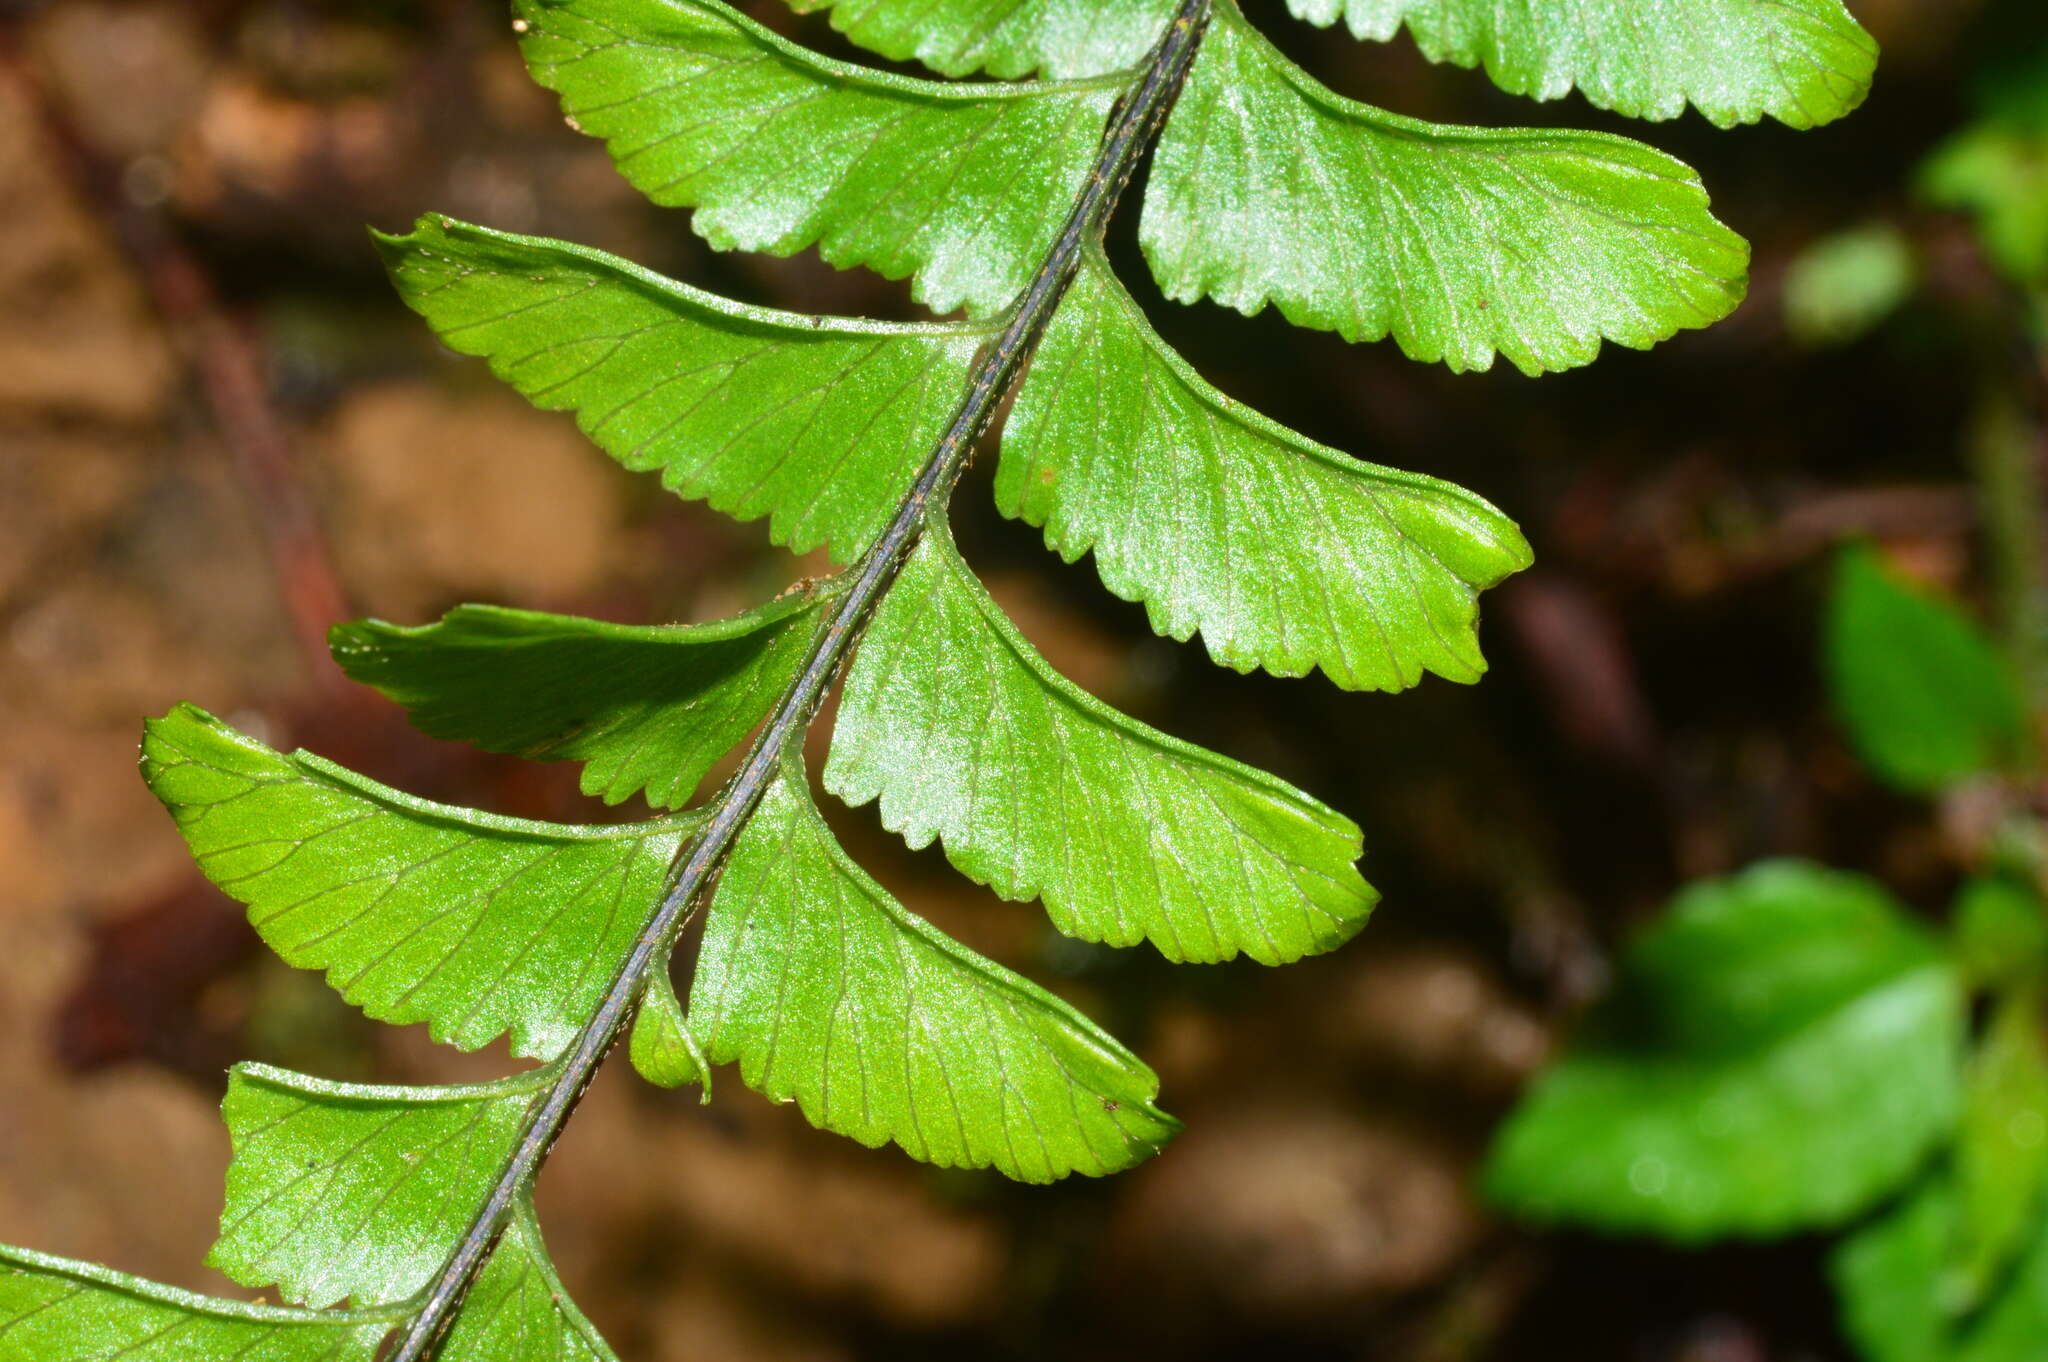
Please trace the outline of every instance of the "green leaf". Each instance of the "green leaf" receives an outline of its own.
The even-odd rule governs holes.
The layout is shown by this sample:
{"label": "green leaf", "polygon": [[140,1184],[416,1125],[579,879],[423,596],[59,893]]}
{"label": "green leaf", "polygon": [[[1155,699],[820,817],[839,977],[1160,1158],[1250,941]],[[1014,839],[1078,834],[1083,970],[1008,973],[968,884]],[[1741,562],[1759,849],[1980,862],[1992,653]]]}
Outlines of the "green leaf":
{"label": "green leaf", "polygon": [[2048,967],[2048,913],[2037,890],[2007,875],[1987,875],[1967,881],[1958,895],[1953,916],[1956,955],[1967,977],[1984,986],[2020,985],[2039,979]]}
{"label": "green leaf", "polygon": [[940,837],[954,866],[1008,899],[1042,898],[1054,925],[1070,936],[1122,946],[1148,939],[1170,959],[1208,962],[1244,954],[1271,965],[1335,947],[1361,928],[1377,896],[1354,869],[1362,838],[1353,823],[1276,779],[1139,725],[1056,675],[1013,627],[960,559],[944,529],[934,525],[875,615],[844,687],[825,777],[826,787],[856,806],[879,798],[882,821],[918,848]]}
{"label": "green leaf", "polygon": [[1988,1302],[1973,1311],[1969,1282],[1952,1271],[1949,1258],[1962,1220],[1953,1177],[1939,1172],[1897,1208],[1843,1241],[1829,1264],[1840,1302],[1844,1330],[1868,1362],[2039,1362],[2042,1340],[2048,1337],[2048,1213],[2034,1216],[2023,1251]]}
{"label": "green leaf", "polygon": [[2014,757],[2024,742],[2024,705],[2011,667],[1978,625],[1957,607],[1910,583],[1887,567],[1868,545],[1849,545],[1838,554],[1825,623],[1826,662],[1833,703],[1853,747],[1876,775],[1904,791],[1925,792],[1994,769]]}
{"label": "green leaf", "polygon": [[[85,1264],[0,1245],[0,1362],[332,1362],[371,1362],[384,1336],[406,1317],[405,1307],[341,1311],[270,1307],[201,1296]],[[616,1358],[569,1299],[540,1242],[530,1203],[522,1202],[498,1247],[487,1261],[439,1357],[445,1362],[616,1362]]]}
{"label": "green leaf", "polygon": [[1754,122],[1765,113],[1795,128],[1809,128],[1839,117],[1861,104],[1872,82],[1878,47],[1838,0],[1663,0],[1647,7],[1641,0],[1571,0],[1567,3],[1501,4],[1494,0],[1288,0],[1293,14],[1325,26],[1342,17],[1357,37],[1385,41],[1405,22],[1427,59],[1484,69],[1496,85],[1511,93],[1552,100],[1577,87],[1593,105],[1634,117],[1667,120],[1691,104],[1718,126]]}
{"label": "green leaf", "polygon": [[[0,1362],[333,1362],[368,1362],[397,1317],[393,1312],[321,1312],[271,1307],[205,1297],[87,1264],[0,1245]],[[448,1362],[465,1362],[452,1352]]]}
{"label": "green leaf", "polygon": [[1087,77],[1121,70],[1141,60],[1174,10],[1173,0],[789,0],[799,14],[830,9],[832,26],[858,45],[898,61],[915,60],[943,74],[956,77],[982,71],[1006,80],[1042,72],[1057,78]]}
{"label": "green leaf", "polygon": [[534,78],[559,94],[573,125],[605,140],[620,171],[658,204],[696,208],[692,227],[717,249],[757,250],[785,257],[814,244],[828,264],[869,266],[892,279],[916,275],[914,295],[936,311],[994,312],[1019,293],[1056,236],[1096,153],[1106,117],[1121,88],[1112,80],[1050,84],[962,84],[913,80],[828,60],[786,42],[717,0],[514,0],[524,51]]}
{"label": "green leaf", "polygon": [[1588,363],[1604,339],[1640,349],[1726,315],[1743,296],[1748,258],[1747,244],[1712,217],[1697,175],[1663,153],[1620,137],[1568,131],[1458,128],[1408,119],[1336,96],[1288,61],[1224,0],[1157,150],[1140,226],[1141,243],[1164,293],[1183,303],[1206,297],[1249,314],[1273,301],[1290,321],[1362,340],[1393,336],[1408,356],[1459,370],[1488,369],[1497,351],[1530,375]]}
{"label": "green leaf", "polygon": [[2034,15],[2022,20],[2016,7],[2010,24],[1986,26],[1996,45],[1985,51],[1974,76],[1976,117],[1940,144],[1919,168],[1916,188],[1926,202],[1973,216],[1980,245],[1993,266],[2022,291],[2048,289],[2048,32]]}
{"label": "green leaf", "polygon": [[1957,1216],[1954,1184],[1946,1174],[1938,1173],[1925,1180],[1902,1204],[1844,1239],[1831,1256],[1830,1271],[1840,1302],[1843,1327],[1865,1362],[1953,1362],[1952,1330],[1961,1310],[1960,1296],[1944,1278],[1945,1260],[1955,1237]]}
{"label": "green leaf", "polygon": [[1148,1158],[1179,1125],[1154,1105],[1159,1082],[1147,1067],[1077,1011],[1028,982],[967,950],[907,911],[846,858],[813,806],[799,770],[792,769],[771,786],[733,851],[711,906],[691,997],[690,1024],[713,1063],[740,1063],[743,1082],[777,1101],[796,1100],[811,1122],[875,1146],[892,1140],[914,1157],[945,1166],[994,1167],[1014,1178],[1042,1183],[1075,1172],[1104,1175]]}
{"label": "green leaf", "polygon": [[690,288],[608,255],[563,243],[492,232],[444,218],[426,218],[408,236],[376,238],[399,291],[451,347],[490,360],[493,371],[542,408],[574,411],[585,434],[630,469],[659,470],[667,487],[745,521],[769,514],[771,538],[798,553],[826,543],[836,561],[851,562],[878,535],[958,404],[961,384],[986,330],[963,325],[901,325],[807,316],[748,307]]}
{"label": "green leaf", "polygon": [[2010,282],[2023,288],[2048,288],[2048,116],[2036,123],[1990,118],[1972,123],[1940,145],[1918,171],[1919,196],[1934,205],[1974,217],[1977,235],[1989,260]]}
{"label": "green leaf", "polygon": [[693,1083],[702,1084],[702,1101],[709,1103],[711,1095],[710,1063],[687,1025],[666,968],[657,968],[651,973],[633,1025],[629,1049],[631,1062],[644,1078],[660,1087],[674,1088]]}
{"label": "green leaf", "polygon": [[244,1064],[233,1068],[223,1112],[234,1145],[220,1235],[207,1261],[247,1287],[277,1286],[286,1300],[318,1308],[350,1298],[359,1306],[403,1302],[425,1288],[488,1194],[519,1136],[524,1118],[551,1075],[544,1069],[491,1084],[439,1087],[373,1087],[324,1081],[262,1065]]}
{"label": "green leaf", "polygon": [[1783,308],[1787,331],[1798,343],[1813,347],[1843,345],[1858,339],[1885,320],[1906,300],[1915,286],[1918,267],[1908,240],[1894,224],[1876,221],[1825,237],[1802,250],[1787,268],[1783,285]]}
{"label": "green leaf", "polygon": [[473,1050],[509,1032],[514,1054],[551,1059],[568,1045],[630,950],[647,907],[659,893],[667,863],[694,821],[675,817],[627,826],[578,827],[528,822],[435,804],[387,789],[306,753],[285,757],[187,704],[146,725],[142,775],[174,816],[200,867],[214,883],[246,905],[258,933],[291,965],[327,971],[328,982],[372,1017],[395,1024],[427,1022],[434,1038]]}
{"label": "green leaf", "polygon": [[1596,1011],[1567,1055],[1540,1077],[1499,1135],[1485,1173],[1484,1186],[1495,1202],[1525,1216],[1696,1241],[1727,1235],[1771,1235],[1842,1222],[1897,1186],[1952,1127],[1958,1107],[1963,1001],[1956,973],[1927,934],[1874,882],[1798,862],[1770,862],[1729,879],[1696,884],[1626,953],[1616,996]]}
{"label": "green leaf", "polygon": [[523,1197],[505,1234],[481,1272],[440,1356],[441,1362],[618,1362],[614,1354],[569,1298],[542,1243],[530,1200]]}
{"label": "green leaf", "polygon": [[352,679],[369,684],[408,708],[415,724],[432,736],[535,759],[585,761],[581,789],[614,805],[641,791],[655,807],[676,808],[688,803],[706,773],[762,720],[799,668],[813,632],[818,596],[807,591],[722,622],[692,626],[632,626],[490,606],[462,605],[435,624],[410,628],[372,620],[336,626],[331,636],[335,659]]}
{"label": "green leaf", "polygon": [[2048,1216],[2037,1220],[2035,1235],[2026,1252],[2013,1269],[1998,1297],[1984,1310],[1975,1326],[1969,1330],[1956,1354],[1958,1362],[2039,1362],[2043,1340],[2048,1338]]}
{"label": "green leaf", "polygon": [[1093,549],[1105,585],[1124,599],[1144,601],[1156,631],[1184,641],[1199,628],[1213,658],[1227,666],[1298,676],[1317,666],[1344,688],[1396,690],[1415,684],[1426,670],[1457,681],[1475,681],[1486,667],[1477,642],[1477,593],[1530,562],[1529,546],[1510,520],[1472,494],[1438,480],[1365,463],[1300,437],[1218,393],[1162,342],[1098,255],[1090,255],[1042,344],[1006,428],[995,491],[1003,513],[1045,528],[1048,544],[1070,562]]}
{"label": "green leaf", "polygon": [[1956,1274],[1973,1304],[1984,1298],[2034,1231],[2044,1211],[2043,1194],[2048,1188],[2048,1053],[2041,1034],[2041,997],[2037,991],[2018,991],[2001,1000],[1969,1069],[1955,1154],[1960,1216],[1958,1241],[1952,1251]]}

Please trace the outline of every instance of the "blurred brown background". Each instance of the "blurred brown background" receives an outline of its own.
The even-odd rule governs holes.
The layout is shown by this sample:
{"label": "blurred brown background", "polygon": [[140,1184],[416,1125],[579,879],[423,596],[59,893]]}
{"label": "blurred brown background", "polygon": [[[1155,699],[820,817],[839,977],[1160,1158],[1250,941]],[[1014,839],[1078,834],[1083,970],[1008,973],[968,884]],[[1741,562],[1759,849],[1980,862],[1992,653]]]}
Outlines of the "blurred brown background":
{"label": "blurred brown background", "polygon": [[[1385,907],[1365,936],[1334,956],[1287,969],[1183,968],[1056,939],[1033,907],[1002,904],[885,838],[866,811],[840,819],[855,853],[919,912],[1092,1009],[1154,1063],[1188,1132],[1161,1160],[1113,1181],[1020,1189],[822,1136],[724,1080],[709,1108],[613,1072],[599,1084],[543,1181],[542,1211],[570,1289],[628,1362],[1050,1357],[1646,1359],[1721,1362],[1843,1358],[1813,1242],[1699,1252],[1517,1233],[1476,1208],[1464,1184],[1492,1123],[1602,977],[1607,952],[1683,879],[1790,852],[1875,871],[1923,905],[1946,894],[1969,810],[1938,815],[1878,793],[1847,757],[1822,708],[1813,657],[1820,553],[1843,532],[1874,530],[1937,578],[1968,581],[1975,531],[1964,449],[1978,395],[2008,362],[2006,305],[1960,227],[1912,208],[1907,174],[1959,122],[1988,15],[1977,0],[1851,0],[1886,49],[1877,92],[1861,113],[1821,132],[1623,124],[1572,101],[1530,106],[1416,55],[1294,25],[1268,0],[1247,9],[1332,86],[1404,112],[1456,123],[1567,122],[1631,132],[1693,162],[1757,255],[1749,304],[1716,329],[1535,383],[1510,372],[1458,377],[1262,318],[1160,303],[1118,223],[1117,258],[1164,332],[1229,393],[1342,450],[1464,482],[1523,521],[1540,565],[1488,599],[1489,680],[1386,697],[1220,672],[986,509],[987,458],[959,494],[962,540],[1029,635],[1076,680],[1155,725],[1276,770],[1359,819]],[[182,698],[425,795],[536,817],[617,817],[577,797],[572,774],[436,746],[316,660],[319,629],[346,611],[416,622],[466,598],[648,621],[710,619],[764,598],[804,570],[747,527],[672,500],[437,346],[383,284],[361,228],[399,229],[424,210],[595,244],[716,290],[793,309],[912,316],[902,287],[800,258],[719,257],[635,195],[525,77],[493,0],[0,0],[0,1239],[213,1291],[232,1288],[203,1268],[228,1148],[215,1111],[226,1063],[254,1057],[337,1077],[420,1083],[502,1072],[503,1052],[464,1057],[361,1017],[257,949],[233,908],[192,876],[170,824],[133,774],[139,722]],[[1931,264],[1923,296],[1874,336],[1819,354],[1788,341],[1778,307],[1785,263],[1811,240],[1877,215],[1903,223]],[[830,29],[759,2],[749,12],[838,53]]]}

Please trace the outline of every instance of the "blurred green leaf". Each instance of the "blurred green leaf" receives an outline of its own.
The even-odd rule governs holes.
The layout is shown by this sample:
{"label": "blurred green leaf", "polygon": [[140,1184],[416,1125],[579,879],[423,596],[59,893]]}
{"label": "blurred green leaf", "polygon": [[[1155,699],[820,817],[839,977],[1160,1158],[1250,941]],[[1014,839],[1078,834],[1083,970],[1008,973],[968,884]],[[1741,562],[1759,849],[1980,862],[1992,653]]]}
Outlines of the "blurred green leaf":
{"label": "blurred green leaf", "polygon": [[1992,34],[1999,45],[1986,62],[1976,90],[1977,117],[1938,147],[1919,167],[1918,189],[1927,202],[1972,216],[1987,258],[2014,284],[2023,289],[2048,289],[2048,34],[2035,19],[2031,38],[2017,32]]}
{"label": "blurred green leaf", "polygon": [[1989,875],[1970,880],[1959,892],[1952,920],[1957,954],[1965,973],[1976,984],[1995,986],[2026,982],[2038,978],[2048,964],[2048,914],[2037,891],[2007,875]]}
{"label": "blurred green leaf", "polygon": [[1959,1221],[1954,1180],[1945,1170],[1931,1176],[1896,1207],[1843,1240],[1831,1255],[1830,1272],[1838,1295],[1844,1329],[1866,1362],[1954,1362],[1953,1325],[1961,1310],[1961,1294],[1944,1275]]}
{"label": "blurred green leaf", "polygon": [[1951,1252],[1955,1271],[1972,1305],[1986,1296],[2041,1217],[2043,1190],[2048,1187],[2048,1051],[2043,1048],[2039,992],[2022,988],[2001,999],[1969,1068],[1955,1157],[1961,1216],[1958,1239]]}
{"label": "blurred green leaf", "polygon": [[1921,794],[1970,776],[1994,771],[2014,758],[2023,747],[2026,721],[2020,689],[2009,664],[1982,629],[1958,607],[1913,584],[1885,564],[1874,549],[1856,543],[1838,553],[1825,622],[1825,654],[1833,704],[1853,747],[1876,775],[1900,789]]}
{"label": "blurred green leaf", "polygon": [[1883,321],[1909,296],[1916,283],[1917,263],[1903,234],[1889,223],[1871,223],[1823,238],[1804,249],[1788,267],[1783,284],[1783,306],[1786,328],[1796,342],[1816,348],[1853,342]]}
{"label": "blurred green leaf", "polygon": [[1342,16],[1356,36],[1386,41],[1405,23],[1427,59],[1483,67],[1495,84],[1512,93],[1552,100],[1577,87],[1591,104],[1630,116],[1655,119],[1676,117],[1689,103],[1719,126],[1755,121],[1765,113],[1795,128],[1809,128],[1842,116],[1862,102],[1872,81],[1878,46],[1838,0],[1573,0],[1568,3],[1501,3],[1497,0],[1288,0],[1295,15],[1326,25]]}
{"label": "blurred green leaf", "polygon": [[2048,287],[2048,125],[2040,128],[1986,120],[1966,128],[1941,145],[1921,167],[1919,191],[1931,204],[1971,215],[1987,257],[2013,284],[2031,289]]}
{"label": "blurred green leaf", "polygon": [[1785,860],[1690,887],[1624,957],[1615,995],[1594,1012],[1568,1053],[1538,1079],[1498,1136],[1484,1173],[1484,1189],[1496,1203],[1525,1217],[1697,1241],[1730,1235],[1770,1235],[1840,1223],[1898,1186],[1953,1126],[1959,1103],[1963,999],[1956,973],[1935,942],[1874,881]]}
{"label": "blurred green leaf", "polygon": [[1744,295],[1748,244],[1712,216],[1697,174],[1654,148],[1612,135],[1564,130],[1465,128],[1424,123],[1339,97],[1289,60],[1227,3],[1220,6],[1186,88],[1161,136],[1141,216],[1140,243],[1163,292],[1179,302],[1208,298],[1251,315],[1271,301],[1289,321],[1365,341],[1392,335],[1407,356],[1462,371],[1490,369],[1497,352],[1529,375],[1587,364],[1606,340],[1640,349],[1725,316]]}
{"label": "blurred green leaf", "polygon": [[1984,1304],[1972,1311],[1970,1283],[1951,1268],[1951,1254],[1961,1219],[1954,1178],[1944,1171],[1929,1178],[1899,1206],[1844,1240],[1832,1255],[1831,1274],[1840,1300],[1843,1328],[1866,1362],[2040,1362],[2048,1335],[2048,1215],[2037,1213],[2028,1227],[2021,1253]]}

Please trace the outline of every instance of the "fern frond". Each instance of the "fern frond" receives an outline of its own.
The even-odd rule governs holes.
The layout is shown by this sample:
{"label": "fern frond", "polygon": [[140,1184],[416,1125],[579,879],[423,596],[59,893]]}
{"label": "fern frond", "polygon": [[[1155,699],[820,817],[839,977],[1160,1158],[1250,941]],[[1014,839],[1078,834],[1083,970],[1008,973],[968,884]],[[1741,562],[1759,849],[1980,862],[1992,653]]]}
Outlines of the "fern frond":
{"label": "fern frond", "polygon": [[[235,1145],[216,1266],[318,1310],[215,1302],[58,1259],[0,1251],[0,1362],[616,1362],[555,1278],[532,1211],[531,1185],[599,1066],[630,1029],[629,1058],[652,1083],[711,1085],[715,1065],[826,1128],[929,1161],[1039,1182],[1130,1167],[1173,1134],[1153,1071],[1073,1007],[910,914],[844,854],[812,801],[804,735],[840,686],[824,786],[1009,899],[1039,899],[1061,932],[1183,960],[1287,962],[1343,943],[1374,909],[1354,823],[1279,779],[1145,727],[1057,675],[1008,620],[954,548],[947,503],[964,466],[1014,390],[995,495],[1070,559],[1092,551],[1105,583],[1225,664],[1384,690],[1481,674],[1476,596],[1529,561],[1528,544],[1499,509],[1450,484],[1353,460],[1244,409],[1170,351],[1114,277],[1100,249],[1107,221],[1163,126],[1139,238],[1166,293],[1286,316],[1463,370],[1505,356],[1530,373],[1586,362],[1604,340],[1641,347],[1724,314],[1740,294],[1747,248],[1713,218],[1693,173],[1641,144],[1591,134],[1439,128],[1336,97],[1287,61],[1224,0],[810,0],[856,41],[942,70],[1053,79],[971,84],[906,79],[807,53],[718,0],[512,0],[528,64],[631,181],[721,249],[802,250],[914,282],[918,299],[983,321],[895,324],[749,308],[584,248],[431,218],[377,244],[401,293],[448,344],[580,427],[611,456],[804,552],[821,545],[846,572],[725,622],[650,628],[472,605],[422,627],[363,621],[334,631],[343,668],[401,702],[429,734],[583,766],[585,792],[678,810],[731,752],[733,773],[697,807],[618,827],[535,823],[416,800],[307,754],[283,755],[186,705],[147,725],[142,768],[209,878],[244,903],[265,941],[372,1015],[470,1050],[502,1037],[541,1067],[471,1087],[359,1087],[252,1065],[234,1071],[225,1111]],[[1675,76],[1664,46],[1610,73],[1618,0],[1575,0],[1595,24],[1569,42],[1554,27],[1465,34],[1465,0],[1348,0],[1361,32],[1434,14],[1450,59],[1500,61],[1501,78],[1663,111]],[[1756,15],[1728,40],[1725,114],[1750,108]],[[702,914],[686,1010],[669,975],[672,951]],[[1653,1075],[1601,1071],[1586,1109]],[[1911,981],[1915,957],[1902,948],[1877,963]],[[1327,22],[1344,0],[1295,0]],[[1835,0],[1786,0],[1827,22]],[[1743,0],[1671,0],[1690,14]]]}

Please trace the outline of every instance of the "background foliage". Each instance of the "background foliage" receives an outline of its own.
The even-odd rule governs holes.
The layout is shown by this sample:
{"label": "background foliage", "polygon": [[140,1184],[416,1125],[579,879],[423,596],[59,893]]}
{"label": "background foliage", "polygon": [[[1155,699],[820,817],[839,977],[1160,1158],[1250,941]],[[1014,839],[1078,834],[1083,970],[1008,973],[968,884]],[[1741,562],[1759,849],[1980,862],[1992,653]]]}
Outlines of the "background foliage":
{"label": "background foliage", "polygon": [[[1685,1252],[1571,1236],[1529,1237],[1485,1218],[1464,1187],[1500,1111],[1633,934],[1688,880],[1791,854],[1876,874],[1917,914],[1940,911],[1984,841],[1982,792],[1909,799],[1867,776],[1823,702],[1821,605],[1838,536],[1869,533],[1925,581],[1995,605],[1967,479],[1988,390],[2030,381],[2006,280],[2032,257],[2023,201],[1988,254],[1929,202],[1972,203],[1986,164],[2031,166],[2009,128],[1982,133],[1921,190],[1916,167],[1970,115],[1980,52],[2018,49],[1984,6],[1876,1],[1856,7],[1888,54],[1877,94],[1858,116],[1817,134],[1622,123],[1580,105],[1508,101],[1475,75],[1302,28],[1285,45],[1337,91],[1445,122],[1595,125],[1646,139],[1702,169],[1719,215],[1757,243],[1752,300],[1723,328],[1532,385],[1510,369],[1458,377],[1261,318],[1164,305],[1146,282],[1132,220],[1111,245],[1160,332],[1233,394],[1329,445],[1480,488],[1526,527],[1543,566],[1492,599],[1486,687],[1425,686],[1395,702],[1220,672],[1146,630],[1142,608],[1104,599],[1088,568],[1047,569],[1033,531],[1001,523],[966,489],[962,540],[1054,663],[1134,714],[1310,787],[1367,828],[1372,878],[1389,900],[1370,941],[1275,977],[1242,965],[1190,971],[1058,940],[1035,915],[958,886],[935,861],[898,854],[867,813],[835,820],[903,901],[998,961],[1057,980],[1155,1062],[1190,1133],[1170,1160],[1113,1183],[1028,1193],[841,1145],[731,1087],[707,1111],[608,1081],[566,1144],[543,1206],[571,1289],[627,1358],[1104,1355],[1140,1338],[1177,1356],[1229,1356],[1260,1343],[1302,1356],[1718,1358],[1842,1356],[1818,1241]],[[334,693],[281,646],[280,601],[305,603],[335,579],[360,611],[419,620],[466,596],[649,621],[715,618],[782,585],[763,537],[610,476],[561,421],[533,416],[430,346],[383,290],[355,223],[401,229],[419,206],[590,243],[764,305],[914,317],[905,291],[815,262],[712,256],[625,189],[512,62],[496,4],[66,2],[11,16],[0,128],[4,308],[48,318],[35,335],[0,339],[0,406],[10,445],[0,503],[0,704],[12,721],[0,808],[6,879],[0,1080],[23,1097],[0,1172],[0,1216],[12,1236],[188,1285],[213,1224],[219,1067],[234,1054],[381,1083],[446,1082],[503,1070],[368,1027],[250,947],[237,916],[191,885],[161,814],[132,780],[133,718],[184,696],[407,790],[567,822],[605,817],[566,777],[431,747],[380,706]],[[1904,242],[1918,282],[1913,301],[1846,347],[1808,352],[1780,317],[1788,265],[1813,241],[1877,219]],[[260,407],[197,397],[236,352],[251,360]],[[292,516],[297,496],[332,528],[332,580]],[[262,452],[265,415],[296,449],[284,487]],[[35,117],[42,102],[78,137],[69,152]]]}

